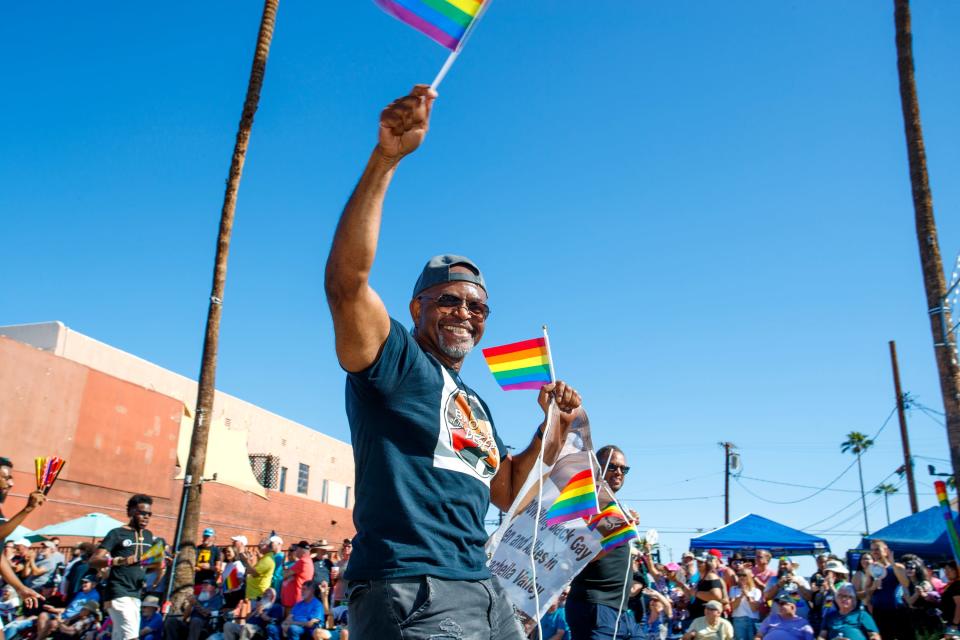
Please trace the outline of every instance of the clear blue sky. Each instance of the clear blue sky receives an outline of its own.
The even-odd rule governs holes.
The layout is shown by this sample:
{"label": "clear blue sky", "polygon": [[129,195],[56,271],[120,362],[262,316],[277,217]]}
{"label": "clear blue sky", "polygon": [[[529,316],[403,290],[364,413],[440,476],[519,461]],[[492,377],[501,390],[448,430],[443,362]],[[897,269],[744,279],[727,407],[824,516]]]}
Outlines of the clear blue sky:
{"label": "clear blue sky", "polygon": [[[677,553],[693,530],[722,524],[722,439],[739,445],[747,477],[822,487],[850,462],[838,446],[851,429],[874,434],[894,406],[887,341],[898,340],[904,388],[934,410],[941,408],[917,254],[896,75],[892,2],[653,2],[497,0],[441,90],[427,144],[401,168],[388,199],[374,282],[394,314],[405,320],[409,291],[424,260],[439,252],[472,256],[487,273],[493,310],[485,345],[534,337],[543,323],[550,325],[558,373],[582,390],[598,444],[613,442],[625,449],[634,469],[622,494]],[[157,3],[19,3],[7,7],[2,27],[7,77],[0,107],[0,211],[3,219],[0,324],[58,320],[81,332],[192,377],[197,373],[218,215],[261,8],[258,2],[220,0],[178,7]],[[366,3],[282,2],[237,210],[221,342],[219,388],[343,439],[349,439],[321,274],[335,221],[375,140],[378,111],[416,82],[430,82],[446,51]],[[925,0],[913,6],[919,94],[942,250],[949,264],[960,247],[960,121],[960,4]],[[855,501],[856,474],[848,473],[829,491],[793,505],[769,504],[733,484],[732,515],[754,512],[803,528]],[[465,365],[465,378],[486,396],[506,442],[524,445],[539,420],[532,393],[500,393],[477,353]],[[910,419],[924,507],[935,503],[924,467],[947,457],[944,428],[916,409]],[[872,487],[901,464],[895,420],[864,459],[865,482]],[[854,505],[813,527],[842,550],[855,541],[863,523]],[[768,501],[799,500],[813,491],[744,479],[742,485]],[[891,498],[893,517],[907,513],[906,496]],[[881,502],[869,511],[873,529],[885,521]]]}

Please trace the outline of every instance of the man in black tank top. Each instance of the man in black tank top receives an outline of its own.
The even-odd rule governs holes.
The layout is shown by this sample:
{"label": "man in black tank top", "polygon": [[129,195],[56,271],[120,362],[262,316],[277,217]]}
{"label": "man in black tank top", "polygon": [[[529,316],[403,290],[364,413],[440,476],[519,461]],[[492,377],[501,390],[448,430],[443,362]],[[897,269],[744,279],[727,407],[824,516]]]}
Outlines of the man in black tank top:
{"label": "man in black tank top", "polygon": [[[573,580],[566,607],[566,616],[573,640],[600,640],[613,639],[615,629],[617,638],[640,638],[642,632],[627,604],[633,574],[630,554],[631,544],[623,544],[588,564]],[[606,468],[604,479],[615,494],[623,486],[628,469],[624,453],[617,447],[609,445],[598,450],[597,455],[601,470]]]}

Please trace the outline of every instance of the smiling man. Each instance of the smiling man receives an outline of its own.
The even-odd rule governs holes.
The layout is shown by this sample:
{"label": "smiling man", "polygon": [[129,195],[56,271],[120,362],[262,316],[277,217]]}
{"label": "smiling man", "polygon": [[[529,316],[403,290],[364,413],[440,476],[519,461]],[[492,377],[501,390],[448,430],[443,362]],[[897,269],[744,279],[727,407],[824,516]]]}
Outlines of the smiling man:
{"label": "smiling man", "polygon": [[[523,453],[511,457],[497,434],[487,404],[459,377],[463,361],[483,336],[489,313],[487,285],[478,266],[466,257],[448,254],[432,257],[423,268],[413,288],[408,309],[413,322],[412,333],[390,315],[369,282],[379,235],[384,197],[400,160],[419,146],[425,137],[436,93],[420,85],[407,96],[392,103],[381,114],[379,139],[365,170],[340,219],[326,267],[325,289],[333,318],[338,360],[347,373],[346,406],[356,464],[356,501],[353,518],[357,531],[347,572],[351,640],[415,639],[432,637],[522,639],[510,605],[486,567],[484,518],[490,502],[507,511],[541,448],[542,424]],[[560,381],[543,387],[537,399],[544,412],[552,399],[558,407],[558,427],[550,430],[549,452],[558,450],[581,403],[578,393]]]}

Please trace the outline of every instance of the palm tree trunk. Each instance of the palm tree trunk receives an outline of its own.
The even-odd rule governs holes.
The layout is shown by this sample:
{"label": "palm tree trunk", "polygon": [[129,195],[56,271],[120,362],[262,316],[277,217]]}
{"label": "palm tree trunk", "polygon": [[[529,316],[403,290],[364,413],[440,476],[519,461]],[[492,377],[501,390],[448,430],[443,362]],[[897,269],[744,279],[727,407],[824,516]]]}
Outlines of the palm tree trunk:
{"label": "palm tree trunk", "polygon": [[889,504],[888,502],[889,494],[885,492],[884,495],[886,522],[888,526],[890,525]]}
{"label": "palm tree trunk", "polygon": [[960,486],[960,368],[955,354],[956,339],[948,330],[951,324],[949,311],[945,307],[947,292],[937,234],[927,168],[914,71],[909,0],[894,0],[899,84],[910,172],[916,229],[925,289],[946,420],[948,441],[955,480]]}
{"label": "palm tree trunk", "polygon": [[867,536],[870,533],[868,521],[866,501],[865,500],[865,493],[862,473],[861,458],[861,454],[857,452],[857,461],[861,494],[862,504],[865,526],[865,532]]}
{"label": "palm tree trunk", "polygon": [[214,397],[219,333],[231,236],[238,191],[253,122],[258,105],[278,7],[279,0],[265,0],[253,63],[228,175],[228,179],[222,206],[213,277],[204,342],[194,425],[185,475],[194,480],[184,494],[185,505],[180,548],[174,576],[173,611],[181,611],[188,595],[192,593],[196,558],[196,540],[201,504],[201,480],[203,473]]}

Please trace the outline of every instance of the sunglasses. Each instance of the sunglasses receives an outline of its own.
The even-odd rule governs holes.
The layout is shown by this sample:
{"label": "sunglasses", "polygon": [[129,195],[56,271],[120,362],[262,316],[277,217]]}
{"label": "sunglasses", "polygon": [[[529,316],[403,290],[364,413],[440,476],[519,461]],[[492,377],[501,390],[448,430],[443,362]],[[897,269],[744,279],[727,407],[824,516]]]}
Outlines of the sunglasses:
{"label": "sunglasses", "polygon": [[478,301],[470,301],[451,294],[443,294],[437,297],[427,296],[419,296],[423,298],[433,301],[439,308],[450,311],[464,307],[466,307],[471,316],[485,319],[489,316],[491,311],[488,305]]}
{"label": "sunglasses", "polygon": [[627,475],[630,471],[630,467],[626,465],[610,464],[607,467],[607,473],[611,472],[620,471],[623,475]]}

